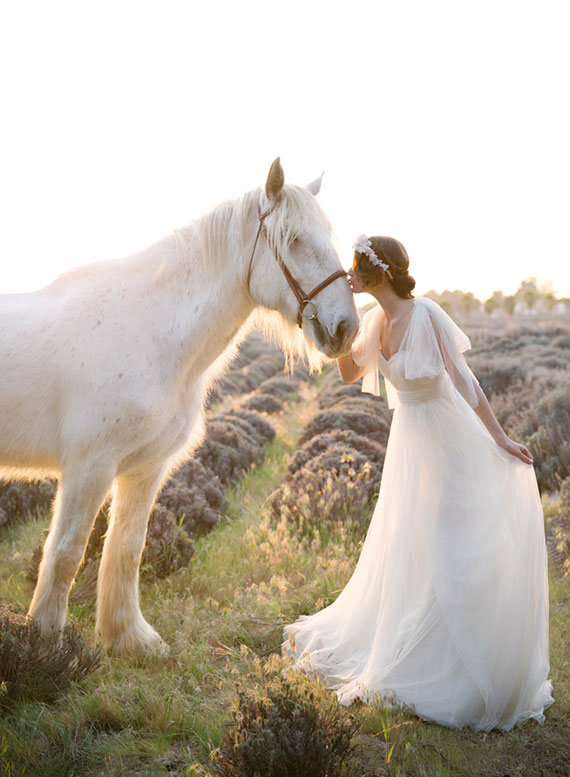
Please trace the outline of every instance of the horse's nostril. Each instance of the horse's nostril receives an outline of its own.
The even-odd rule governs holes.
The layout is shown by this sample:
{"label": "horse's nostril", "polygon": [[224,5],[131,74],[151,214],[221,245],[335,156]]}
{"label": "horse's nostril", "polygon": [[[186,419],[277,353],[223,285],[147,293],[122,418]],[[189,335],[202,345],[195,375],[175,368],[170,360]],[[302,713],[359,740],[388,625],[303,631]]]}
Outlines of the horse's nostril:
{"label": "horse's nostril", "polygon": [[335,338],[336,342],[341,342],[346,334],[347,328],[347,323],[346,319],[341,319],[337,326],[335,334]]}

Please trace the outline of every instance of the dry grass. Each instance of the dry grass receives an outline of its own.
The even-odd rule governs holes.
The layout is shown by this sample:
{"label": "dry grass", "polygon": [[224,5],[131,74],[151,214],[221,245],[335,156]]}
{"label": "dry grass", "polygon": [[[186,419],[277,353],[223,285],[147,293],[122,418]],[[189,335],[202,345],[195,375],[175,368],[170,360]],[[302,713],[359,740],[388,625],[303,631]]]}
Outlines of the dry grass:
{"label": "dry grass", "polygon": [[[268,447],[264,464],[228,493],[228,513],[210,533],[196,539],[191,573],[184,569],[142,588],[142,610],[172,647],[169,656],[137,662],[103,656],[100,669],[51,705],[19,701],[0,721],[0,777],[115,777],[145,776],[205,777],[213,772],[211,753],[221,746],[237,705],[236,684],[255,695],[259,688],[259,673],[279,650],[283,625],[332,602],[349,578],[359,552],[359,537],[340,528],[329,536],[302,537],[284,520],[273,524],[267,515],[268,499],[282,481],[302,431],[318,411],[316,384],[299,386],[299,401],[270,419],[278,435]],[[570,662],[567,649],[570,626],[570,577],[563,577],[563,566],[553,563],[550,570],[551,612],[551,664],[556,702],[548,711],[544,727],[531,722],[507,734],[450,730],[418,719],[403,709],[354,704],[351,710],[362,729],[344,777],[497,777],[523,775],[527,777],[561,777],[568,774],[570,721]],[[29,557],[48,521],[44,518],[7,526],[0,538],[0,599],[27,607],[34,585],[24,576]],[[69,620],[90,639],[94,623],[93,605],[74,603]],[[560,525],[564,505],[556,494],[546,501],[547,530]],[[227,399],[222,409],[236,407],[237,400]],[[314,686],[315,699],[329,694]]]}

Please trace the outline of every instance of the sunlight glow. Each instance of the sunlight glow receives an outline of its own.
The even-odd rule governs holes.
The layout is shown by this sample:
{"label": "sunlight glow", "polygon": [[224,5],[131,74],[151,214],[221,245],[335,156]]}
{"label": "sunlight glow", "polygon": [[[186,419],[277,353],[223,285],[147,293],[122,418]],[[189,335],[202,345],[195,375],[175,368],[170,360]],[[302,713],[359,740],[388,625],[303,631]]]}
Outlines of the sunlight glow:
{"label": "sunlight glow", "polygon": [[271,161],[280,154],[288,181],[306,184],[325,169],[321,201],[335,228],[345,266],[350,265],[352,240],[361,232],[398,236],[408,250],[418,291],[463,288],[484,299],[496,288],[512,294],[523,278],[534,275],[540,283],[551,282],[557,296],[570,296],[570,255],[566,223],[569,210],[570,125],[565,96],[570,60],[560,2],[411,2],[290,2],[286,10],[260,2],[160,3],[104,2],[93,5],[56,0],[52,3],[5,4],[0,14],[0,62],[4,77],[0,193],[3,219],[0,231],[1,291],[22,291],[42,286],[68,267],[134,252],[226,199],[263,184]]}

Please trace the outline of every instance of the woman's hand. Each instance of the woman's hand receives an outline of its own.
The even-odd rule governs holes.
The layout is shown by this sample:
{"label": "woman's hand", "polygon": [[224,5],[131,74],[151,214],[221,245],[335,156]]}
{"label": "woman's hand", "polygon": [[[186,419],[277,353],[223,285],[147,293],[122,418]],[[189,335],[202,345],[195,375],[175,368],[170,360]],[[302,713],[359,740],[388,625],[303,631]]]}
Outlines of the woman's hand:
{"label": "woman's hand", "polygon": [[512,455],[518,458],[525,463],[531,465],[533,464],[533,457],[529,450],[524,446],[508,438],[496,418],[488,401],[478,382],[475,387],[478,403],[474,410],[482,421],[493,438],[498,445]]}
{"label": "woman's hand", "polygon": [[525,446],[518,443],[505,436],[505,439],[498,444],[509,453],[518,458],[525,463],[532,465],[533,463],[533,458],[531,453]]}

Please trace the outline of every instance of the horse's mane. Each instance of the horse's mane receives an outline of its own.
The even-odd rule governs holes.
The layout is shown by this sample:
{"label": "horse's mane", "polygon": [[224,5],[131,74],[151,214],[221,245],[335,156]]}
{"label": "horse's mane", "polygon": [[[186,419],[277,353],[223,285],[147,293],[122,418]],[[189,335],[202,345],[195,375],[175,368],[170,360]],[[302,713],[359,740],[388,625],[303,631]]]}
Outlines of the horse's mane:
{"label": "horse's mane", "polygon": [[[245,254],[252,247],[258,224],[258,206],[263,212],[270,206],[262,189],[256,189],[248,192],[238,199],[225,201],[195,221],[192,225],[199,237],[204,259],[213,270],[220,271],[225,268],[229,250],[235,252],[236,248]],[[318,223],[329,235],[332,230],[329,220],[318,204],[315,197],[304,187],[285,184],[274,207],[265,221],[268,242],[281,256],[286,256],[289,246],[296,236],[302,232],[309,223]]]}
{"label": "horse's mane", "polygon": [[[246,193],[236,200],[223,202],[192,224],[200,241],[203,262],[207,263],[210,272],[228,272],[227,260],[238,252],[244,265],[249,260],[258,226],[258,207],[265,211],[269,204],[264,192],[260,188]],[[331,231],[330,222],[312,194],[303,187],[285,184],[271,213],[266,219],[267,239],[272,249],[286,257],[291,241],[311,223],[317,222],[329,235]],[[260,329],[262,334],[280,346],[284,352],[289,368],[296,358],[306,358],[312,371],[320,369],[324,359],[322,354],[304,338],[300,329],[277,312],[259,306],[248,319],[236,337],[237,344],[254,328]]]}

